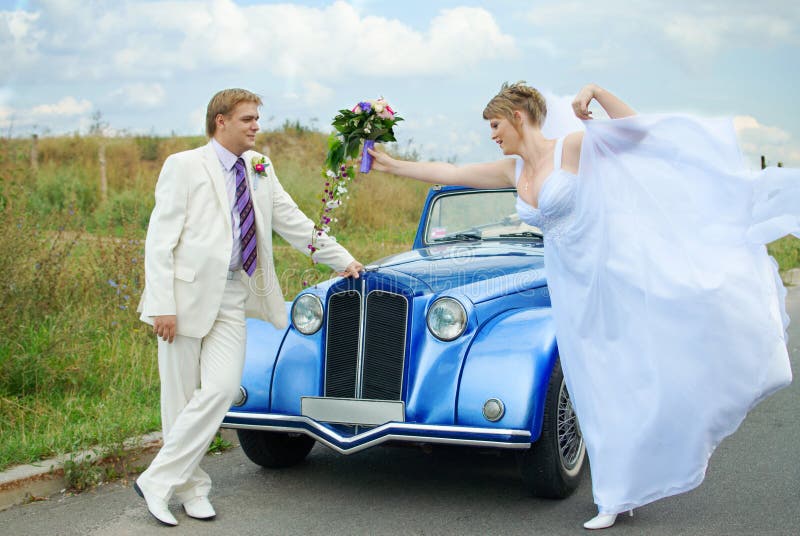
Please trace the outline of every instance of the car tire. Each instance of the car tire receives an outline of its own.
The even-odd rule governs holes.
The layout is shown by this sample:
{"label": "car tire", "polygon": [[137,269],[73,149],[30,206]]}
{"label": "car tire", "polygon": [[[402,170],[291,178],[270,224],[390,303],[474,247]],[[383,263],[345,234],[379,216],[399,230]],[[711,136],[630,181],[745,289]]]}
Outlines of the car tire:
{"label": "car tire", "polygon": [[307,435],[239,429],[237,433],[240,445],[248,458],[253,462],[266,468],[283,468],[293,466],[303,461],[315,444],[315,440]]}
{"label": "car tire", "polygon": [[533,495],[544,498],[563,499],[572,494],[579,485],[587,460],[585,447],[575,415],[570,402],[559,360],[553,367],[546,396],[541,435],[531,448],[517,454],[518,465],[523,480]]}

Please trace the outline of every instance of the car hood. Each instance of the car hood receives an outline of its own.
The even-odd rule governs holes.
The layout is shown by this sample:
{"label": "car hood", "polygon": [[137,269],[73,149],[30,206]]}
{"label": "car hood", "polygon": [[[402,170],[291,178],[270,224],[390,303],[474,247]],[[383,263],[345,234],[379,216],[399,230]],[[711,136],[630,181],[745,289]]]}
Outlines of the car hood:
{"label": "car hood", "polygon": [[480,301],[518,290],[545,286],[543,249],[540,243],[487,242],[447,244],[432,246],[390,256],[368,266],[367,270],[382,273],[392,272],[401,274],[424,283],[432,293],[450,290],[464,294],[474,301]]}

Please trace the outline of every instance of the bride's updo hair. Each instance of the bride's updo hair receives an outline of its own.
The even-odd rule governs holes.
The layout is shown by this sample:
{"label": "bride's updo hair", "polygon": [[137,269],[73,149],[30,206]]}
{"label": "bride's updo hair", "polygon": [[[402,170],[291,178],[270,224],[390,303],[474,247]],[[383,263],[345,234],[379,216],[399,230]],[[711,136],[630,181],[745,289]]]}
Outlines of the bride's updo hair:
{"label": "bride's updo hair", "polygon": [[546,116],[546,108],[545,99],[538,90],[527,85],[525,81],[519,81],[513,84],[504,83],[499,93],[489,101],[483,112],[483,118],[487,120],[496,117],[501,117],[512,120],[514,110],[521,110],[527,113],[534,126],[542,127]]}

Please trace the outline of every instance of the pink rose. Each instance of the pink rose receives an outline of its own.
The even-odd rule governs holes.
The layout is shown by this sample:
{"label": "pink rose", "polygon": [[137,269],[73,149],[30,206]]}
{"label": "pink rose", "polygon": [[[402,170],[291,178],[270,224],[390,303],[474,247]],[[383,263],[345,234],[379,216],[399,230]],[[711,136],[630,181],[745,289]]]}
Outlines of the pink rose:
{"label": "pink rose", "polygon": [[378,116],[382,118],[388,118],[386,119],[393,117],[394,113],[394,112],[391,107],[387,104],[379,114],[378,112]]}

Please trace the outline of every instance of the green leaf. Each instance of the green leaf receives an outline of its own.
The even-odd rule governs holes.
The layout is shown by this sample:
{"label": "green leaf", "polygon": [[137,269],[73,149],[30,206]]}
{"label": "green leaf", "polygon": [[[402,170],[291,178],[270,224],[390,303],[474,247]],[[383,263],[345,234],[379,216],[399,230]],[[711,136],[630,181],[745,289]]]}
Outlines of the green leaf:
{"label": "green leaf", "polygon": [[336,170],[341,164],[344,158],[345,152],[345,146],[338,139],[333,147],[329,151],[326,160],[326,165],[329,169]]}
{"label": "green leaf", "polygon": [[346,147],[345,154],[350,158],[355,158],[358,156],[359,150],[361,143],[361,137],[354,137],[348,139]]}

